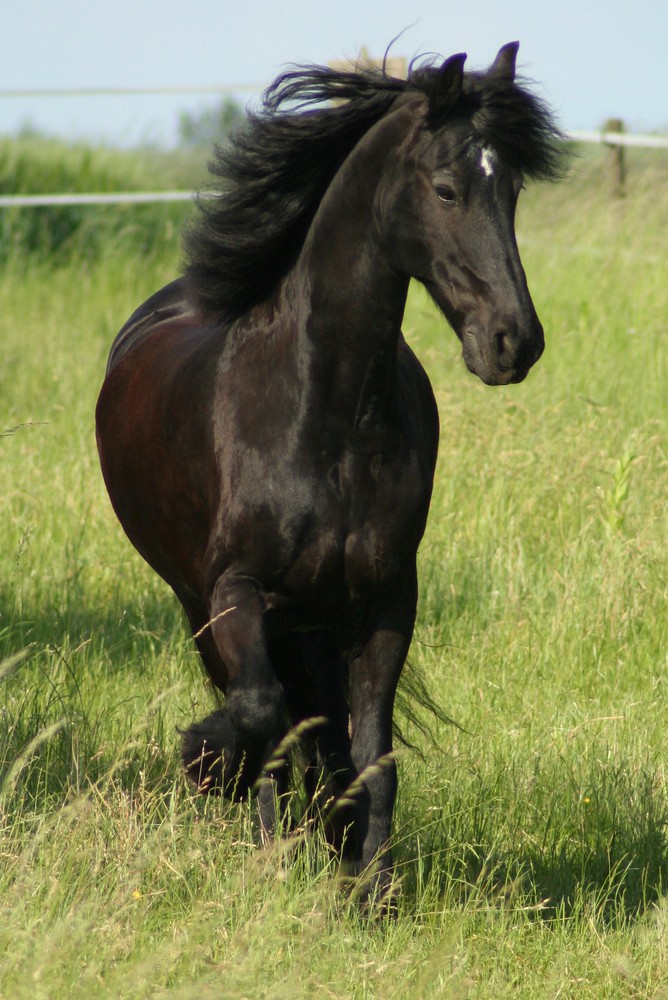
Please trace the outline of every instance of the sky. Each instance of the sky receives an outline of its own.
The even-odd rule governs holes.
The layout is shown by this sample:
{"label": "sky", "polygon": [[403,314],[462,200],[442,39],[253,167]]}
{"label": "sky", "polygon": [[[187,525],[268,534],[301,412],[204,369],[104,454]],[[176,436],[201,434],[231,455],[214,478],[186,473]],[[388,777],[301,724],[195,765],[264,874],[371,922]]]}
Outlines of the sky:
{"label": "sky", "polygon": [[562,128],[596,130],[610,117],[621,118],[631,131],[668,131],[668,3],[659,0],[461,0],[178,0],[0,0],[3,28],[0,38],[0,134],[12,134],[27,124],[53,135],[126,146],[144,142],[169,145],[175,141],[180,111],[196,112],[217,103],[221,97],[198,94],[96,95],[82,97],[12,96],[17,91],[68,88],[230,88],[240,104],[251,103],[287,64],[322,63],[356,56],[362,46],[379,58],[393,38],[403,32],[392,48],[394,54],[411,58],[422,53],[468,53],[468,68],[485,69],[503,43],[520,40],[518,67],[556,111]]}

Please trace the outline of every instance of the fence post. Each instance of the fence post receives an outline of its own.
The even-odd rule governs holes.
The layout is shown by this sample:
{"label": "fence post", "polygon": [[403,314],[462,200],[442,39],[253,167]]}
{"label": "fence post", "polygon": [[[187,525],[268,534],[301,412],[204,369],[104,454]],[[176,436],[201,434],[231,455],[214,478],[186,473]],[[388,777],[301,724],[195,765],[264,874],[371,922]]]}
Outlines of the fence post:
{"label": "fence post", "polygon": [[[609,152],[608,160],[612,191],[613,195],[620,198],[624,196],[625,190],[626,167],[624,146],[617,144],[607,144]],[[621,133],[625,132],[623,120],[616,118],[607,120],[604,126],[604,133]]]}

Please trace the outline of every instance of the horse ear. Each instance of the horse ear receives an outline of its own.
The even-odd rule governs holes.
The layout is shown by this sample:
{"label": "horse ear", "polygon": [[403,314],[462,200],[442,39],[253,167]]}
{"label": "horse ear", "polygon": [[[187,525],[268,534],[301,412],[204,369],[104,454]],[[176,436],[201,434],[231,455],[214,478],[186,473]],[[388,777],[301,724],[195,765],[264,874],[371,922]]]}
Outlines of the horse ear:
{"label": "horse ear", "polygon": [[429,95],[429,106],[428,113],[429,121],[436,123],[443,120],[456,103],[461,94],[463,81],[464,65],[467,57],[466,53],[460,53],[447,58],[436,73],[436,79]]}
{"label": "horse ear", "polygon": [[503,46],[499,51],[494,61],[489,70],[489,75],[511,83],[514,81],[516,69],[516,59],[519,46],[519,41],[514,41]]}

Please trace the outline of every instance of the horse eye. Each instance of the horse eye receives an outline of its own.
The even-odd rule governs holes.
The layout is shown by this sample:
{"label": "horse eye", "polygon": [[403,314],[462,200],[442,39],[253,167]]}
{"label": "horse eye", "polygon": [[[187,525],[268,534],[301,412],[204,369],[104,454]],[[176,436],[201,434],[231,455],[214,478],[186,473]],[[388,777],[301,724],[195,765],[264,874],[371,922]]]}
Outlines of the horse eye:
{"label": "horse eye", "polygon": [[436,193],[440,200],[446,203],[454,203],[456,200],[456,193],[452,187],[444,185],[438,185],[436,188]]}

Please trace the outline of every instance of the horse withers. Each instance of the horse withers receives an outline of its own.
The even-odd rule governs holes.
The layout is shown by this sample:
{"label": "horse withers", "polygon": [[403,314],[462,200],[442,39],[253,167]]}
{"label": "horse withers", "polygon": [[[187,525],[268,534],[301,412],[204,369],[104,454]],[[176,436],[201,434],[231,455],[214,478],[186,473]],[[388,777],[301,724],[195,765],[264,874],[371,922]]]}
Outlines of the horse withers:
{"label": "horse withers", "polygon": [[427,375],[402,336],[401,325],[410,278],[422,281],[460,339],[465,365],[488,385],[522,381],[543,350],[543,332],[530,296],[514,236],[514,211],[524,179],[556,177],[558,131],[545,105],[515,80],[516,43],[504,46],[487,72],[464,73],[465,55],[412,68],[406,81],[379,72],[302,68],[282,74],[233,140],[219,149],[212,169],[221,179],[220,195],[200,203],[200,214],[186,235],[185,275],[158,292],[135,312],[114,341],[97,408],[97,436],[102,469],[113,506],[132,544],[177,593],[209,677],[225,696],[225,706],[183,735],[184,766],[199,788],[241,799],[258,781],[261,824],[271,833],[288,772],[274,751],[290,727],[317,717],[305,779],[311,796],[322,782],[343,805],[325,817],[328,835],[381,896],[392,883],[390,832],[397,780],[391,749],[394,694],[412,636],[417,602],[416,554],[428,513],[439,433],[436,405]]}

